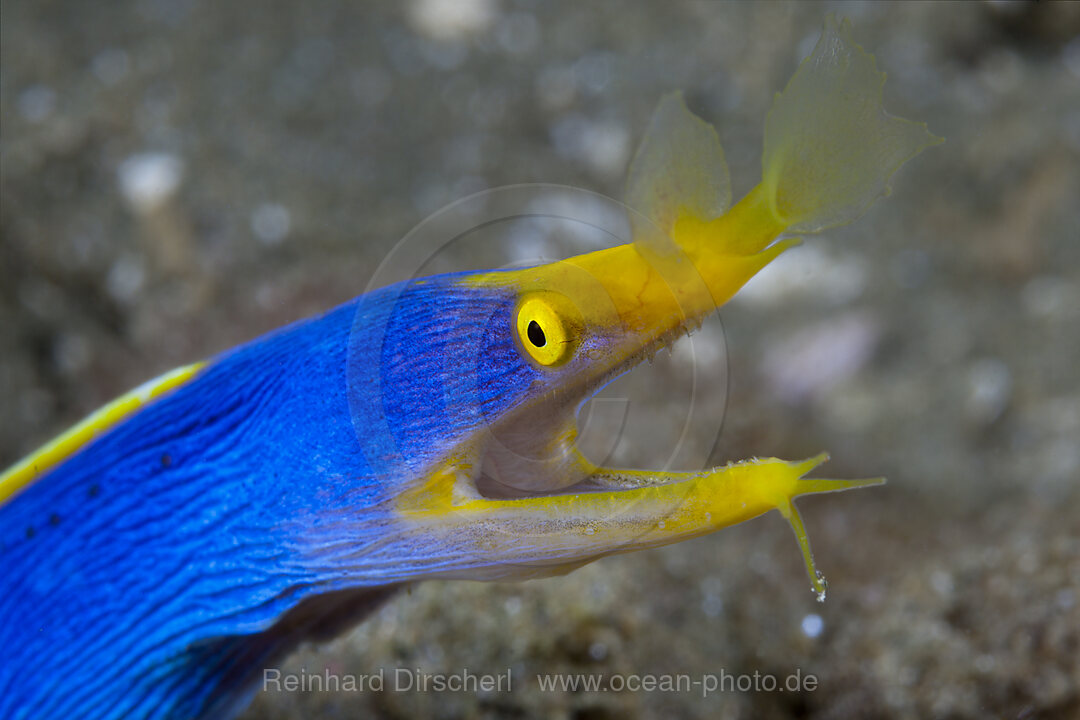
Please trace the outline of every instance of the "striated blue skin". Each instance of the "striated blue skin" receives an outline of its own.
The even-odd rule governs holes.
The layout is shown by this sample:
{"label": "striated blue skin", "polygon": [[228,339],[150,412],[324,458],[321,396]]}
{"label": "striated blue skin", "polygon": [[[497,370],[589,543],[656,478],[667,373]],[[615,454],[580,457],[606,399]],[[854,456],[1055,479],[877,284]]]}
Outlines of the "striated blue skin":
{"label": "striated blue skin", "polygon": [[621,471],[592,465],[573,448],[574,412],[599,386],[688,332],[794,241],[776,239],[784,232],[814,232],[856,219],[884,191],[897,167],[937,140],[921,125],[890,116],[881,108],[883,75],[851,38],[850,24],[828,19],[821,41],[774,103],[766,122],[763,180],[729,210],[729,178],[716,133],[673,95],[662,101],[630,171],[630,206],[641,208],[653,229],[635,222],[635,242],[520,271],[439,276],[392,286],[220,356],[173,390],[141,408],[32,482],[32,460],[0,475],[0,698],[0,718],[225,717],[245,702],[259,672],[304,639],[332,637],[403,583],[427,577],[518,578],[569,570],[603,555],[679,542],[778,509],[795,531],[811,585],[821,599],[825,588],[793,499],[798,496],[876,485],[880,480],[803,479],[825,456],[792,463],[769,457],[703,471]]}
{"label": "striated blue skin", "polygon": [[540,391],[550,383],[515,350],[510,320],[517,294],[513,289],[463,287],[457,274],[397,285],[365,295],[322,316],[290,326],[219,356],[192,380],[134,414],[63,462],[0,508],[0,649],[0,718],[152,717],[169,718],[225,715],[245,702],[257,673],[304,638],[329,636],[357,619],[396,585],[432,570],[468,566],[469,558],[445,547],[429,547],[415,537],[394,537],[391,500],[431,462],[486,422]]}

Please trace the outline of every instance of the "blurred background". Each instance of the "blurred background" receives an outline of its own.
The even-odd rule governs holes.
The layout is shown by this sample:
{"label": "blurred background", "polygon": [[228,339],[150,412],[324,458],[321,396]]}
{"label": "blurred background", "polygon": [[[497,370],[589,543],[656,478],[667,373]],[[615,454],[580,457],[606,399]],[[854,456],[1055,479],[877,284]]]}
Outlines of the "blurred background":
{"label": "blurred background", "polygon": [[[472,0],[304,4],[146,0],[101,3],[7,0],[0,7],[0,465],[8,465],[99,405],[144,380],[333,306],[364,290],[387,252],[432,211],[474,192],[516,182],[556,182],[621,197],[627,164],[660,95],[681,88],[691,108],[718,126],[738,198],[759,180],[763,116],[833,11],[853,18],[856,38],[888,73],[885,107],[947,139],[900,170],[892,194],[860,220],[789,252],[694,337],[698,365],[723,365],[721,388],[698,387],[695,398],[727,406],[725,420],[691,428],[682,439],[709,465],[753,456],[806,457],[826,448],[832,455],[825,477],[888,476],[887,487],[802,502],[819,565],[832,583],[826,604],[814,602],[789,528],[774,514],[696,541],[598,562],[568,576],[519,584],[426,582],[403,594],[349,636],[291,658],[286,669],[362,673],[400,667],[514,674],[512,693],[262,693],[245,718],[355,717],[1076,718],[1080,704],[1080,38],[1080,4],[555,3]],[[651,422],[627,427],[612,452],[613,462],[653,468],[667,461],[685,415],[686,353],[677,348],[620,384]],[[540,692],[536,673],[772,673],[782,678],[798,670],[818,677],[816,690],[794,693]],[[465,249],[444,259],[459,271],[478,267]]]}

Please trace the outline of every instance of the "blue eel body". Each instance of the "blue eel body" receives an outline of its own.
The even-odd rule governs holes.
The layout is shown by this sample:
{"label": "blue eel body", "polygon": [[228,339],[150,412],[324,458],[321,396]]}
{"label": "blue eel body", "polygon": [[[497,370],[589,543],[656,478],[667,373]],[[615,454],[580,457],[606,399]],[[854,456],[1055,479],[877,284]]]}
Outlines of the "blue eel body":
{"label": "blue eel body", "polygon": [[800,235],[852,222],[888,190],[889,179],[904,162],[938,141],[923,125],[891,116],[881,106],[884,75],[852,38],[850,22],[830,17],[812,54],[800,66],[766,118],[761,181],[732,207],[727,166],[716,130],[689,111],[677,93],[662,99],[630,169],[627,204],[640,214],[629,243],[534,267],[434,276],[392,285],[166,377],[118,400],[0,476],[0,720],[38,718],[228,718],[249,700],[261,669],[278,662],[301,641],[336,636],[403,584],[425,578],[514,579],[564,572],[606,555],[681,542],[777,509],[795,532],[812,590],[822,600],[825,592],[794,497],[878,485],[883,480],[803,478],[827,456],[793,462],[763,457],[700,471],[626,470],[596,466],[575,449],[576,413],[596,390],[697,327]]}
{"label": "blue eel body", "polygon": [[[456,274],[396,285],[364,295],[320,317],[295,324],[216,357],[196,377],[109,430],[0,507],[0,648],[0,717],[189,717],[222,715],[246,701],[252,673],[286,653],[302,638],[336,633],[335,618],[349,625],[388,589],[424,573],[469,562],[450,550],[397,541],[384,532],[389,500],[415,470],[485,421],[542,388],[541,376],[515,349],[507,319],[516,300],[512,291],[461,286]],[[308,597],[321,603],[304,610]]]}

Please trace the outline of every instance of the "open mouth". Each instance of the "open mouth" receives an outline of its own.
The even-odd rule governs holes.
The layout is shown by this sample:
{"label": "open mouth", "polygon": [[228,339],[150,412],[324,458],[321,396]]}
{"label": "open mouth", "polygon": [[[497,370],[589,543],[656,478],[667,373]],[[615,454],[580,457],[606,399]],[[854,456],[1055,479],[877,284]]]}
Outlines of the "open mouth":
{"label": "open mouth", "polygon": [[[799,545],[813,591],[823,600],[826,588],[824,579],[815,567],[806,530],[793,500],[802,495],[839,491],[882,484],[883,478],[844,480],[803,477],[828,458],[825,453],[794,463],[774,458],[755,459],[695,472],[616,470],[594,466],[583,467],[576,482],[551,488],[537,487],[524,489],[501,482],[483,471],[480,463],[459,463],[435,473],[426,485],[402,496],[397,504],[402,517],[427,527],[460,528],[481,538],[485,551],[504,543],[502,552],[522,555],[509,564],[519,568],[572,565],[598,556],[663,545],[706,534],[777,509],[790,525]],[[528,553],[543,547],[540,558]]]}
{"label": "open mouth", "polygon": [[662,471],[610,468],[593,463],[578,449],[580,408],[602,387],[647,361],[651,363],[658,353],[699,328],[705,317],[682,318],[632,350],[624,351],[606,366],[596,362],[581,376],[519,409],[490,426],[482,439],[476,440],[470,455],[478,460],[465,475],[480,497],[500,500],[623,491],[678,482],[706,472],[672,474]]}
{"label": "open mouth", "polygon": [[595,467],[592,472],[574,484],[553,489],[525,489],[506,484],[486,474],[480,473],[472,481],[477,491],[484,499],[501,500],[565,496],[589,493],[605,493],[627,491],[653,486],[661,486],[680,482],[704,475],[706,470],[691,476],[671,477],[662,472],[637,471],[623,470],[601,467]]}

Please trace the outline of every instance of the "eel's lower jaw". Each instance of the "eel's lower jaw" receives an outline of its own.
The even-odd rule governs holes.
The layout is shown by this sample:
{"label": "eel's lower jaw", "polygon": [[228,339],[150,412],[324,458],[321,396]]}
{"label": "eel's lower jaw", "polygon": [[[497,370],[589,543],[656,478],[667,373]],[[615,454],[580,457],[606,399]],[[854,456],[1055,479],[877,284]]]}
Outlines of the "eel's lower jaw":
{"label": "eel's lower jaw", "polygon": [[772,458],[756,459],[698,472],[655,472],[594,467],[581,482],[549,493],[517,495],[513,497],[488,497],[479,492],[477,479],[460,467],[444,471],[442,483],[436,474],[427,488],[411,492],[404,510],[418,520],[476,528],[485,527],[526,546],[546,548],[545,553],[579,563],[603,555],[665,545],[709,533],[777,509],[787,521],[796,535],[812,589],[820,600],[825,599],[825,580],[815,567],[805,527],[793,500],[798,496],[866,487],[884,483],[884,478],[848,480],[805,478],[806,474],[828,458],[825,453],[796,463]]}

